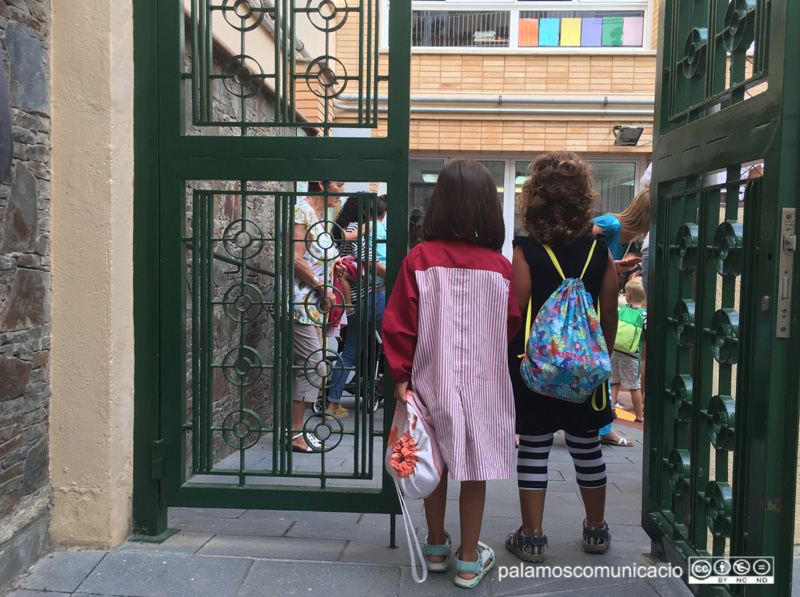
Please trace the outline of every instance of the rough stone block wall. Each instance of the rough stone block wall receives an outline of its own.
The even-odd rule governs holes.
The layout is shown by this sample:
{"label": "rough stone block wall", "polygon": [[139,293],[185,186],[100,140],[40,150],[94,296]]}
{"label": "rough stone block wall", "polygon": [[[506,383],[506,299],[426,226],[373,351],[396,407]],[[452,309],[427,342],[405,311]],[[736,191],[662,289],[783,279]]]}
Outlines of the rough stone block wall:
{"label": "rough stone block wall", "polygon": [[[275,238],[275,196],[270,193],[292,190],[293,185],[287,182],[257,180],[249,181],[247,190],[259,194],[249,195],[244,205],[241,195],[235,193],[241,189],[240,181],[209,180],[205,181],[187,181],[186,235],[191,236],[194,225],[192,196],[195,189],[213,191],[213,237],[222,239],[229,226],[241,218],[243,206],[249,220],[258,227],[264,238]],[[211,309],[213,345],[210,349],[215,365],[230,364],[240,346],[241,326],[230,318],[222,304],[227,292],[242,282],[238,266],[215,259],[213,275],[213,304]],[[239,387],[229,381],[237,377],[230,368],[214,368],[211,386],[212,398],[212,426],[221,426],[228,415],[239,409],[241,400]],[[244,326],[244,345],[256,350],[263,365],[272,365],[274,350],[274,324],[264,308],[259,315]],[[266,369],[255,382],[243,389],[244,407],[257,413],[264,427],[272,426],[273,375]],[[187,402],[186,422],[191,424],[193,402],[192,335],[193,315],[198,306],[192,305],[192,251],[187,251],[186,308]],[[222,123],[242,120],[242,103],[218,78],[212,81],[213,120]],[[245,102],[246,121],[274,122],[274,101],[268,93],[260,93]],[[193,135],[240,136],[242,131],[236,126],[193,126],[190,107],[187,106],[186,132]],[[269,242],[247,264],[271,272],[275,271],[274,252]],[[246,283],[256,288],[267,301],[272,291],[273,278],[259,273],[247,272]],[[218,430],[212,433],[213,449],[212,462],[217,462],[234,451]],[[296,129],[274,129],[266,127],[254,127],[247,130],[247,135],[292,136],[297,134]],[[238,256],[238,251],[228,252],[224,242],[214,242],[214,253],[231,258]],[[228,58],[215,51],[213,73],[220,74]],[[190,46],[186,45],[186,68],[190,67]],[[191,438],[187,437],[187,460],[191,459]],[[192,469],[187,461],[187,474]],[[229,440],[236,439],[229,433]]]}
{"label": "rough stone block wall", "polygon": [[49,520],[52,500],[49,482],[49,449],[50,251],[50,101],[49,90],[50,0],[0,0],[0,34],[4,72],[8,82],[14,141],[14,162],[11,173],[0,185],[0,591],[46,549],[49,543]]}

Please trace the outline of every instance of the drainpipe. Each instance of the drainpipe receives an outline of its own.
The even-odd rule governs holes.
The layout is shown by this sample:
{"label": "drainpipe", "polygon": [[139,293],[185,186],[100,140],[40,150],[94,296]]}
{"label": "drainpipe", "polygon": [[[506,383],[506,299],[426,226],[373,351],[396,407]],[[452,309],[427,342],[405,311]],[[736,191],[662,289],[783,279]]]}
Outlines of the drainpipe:
{"label": "drainpipe", "polygon": [[[594,109],[569,109],[541,108],[519,109],[487,108],[410,107],[410,113],[466,114],[489,115],[553,115],[576,116],[621,116],[653,117],[654,110],[608,110],[600,108]],[[334,108],[347,112],[358,111],[358,107],[344,104],[340,102],[333,101]],[[389,109],[385,107],[378,107],[378,112],[384,113]]]}
{"label": "drainpipe", "polygon": [[[457,96],[452,98],[439,96],[410,96],[411,103],[444,103],[495,104],[499,106],[507,104],[549,105],[553,104],[570,105],[600,105],[604,106],[615,105],[654,105],[654,98],[644,99],[628,99],[603,97],[589,98],[557,97],[531,98],[505,98],[501,95],[496,97],[476,96]],[[355,102],[359,100],[359,95],[343,94],[338,99],[347,102]],[[378,96],[380,102],[388,102],[388,96]]]}
{"label": "drainpipe", "polygon": [[[309,53],[301,39],[294,35],[295,49],[296,53],[305,61],[309,62],[313,60],[313,56]],[[265,16],[262,20],[261,24],[271,35],[276,40],[274,22],[265,15]],[[262,0],[264,8],[274,10],[275,6],[273,0]]]}

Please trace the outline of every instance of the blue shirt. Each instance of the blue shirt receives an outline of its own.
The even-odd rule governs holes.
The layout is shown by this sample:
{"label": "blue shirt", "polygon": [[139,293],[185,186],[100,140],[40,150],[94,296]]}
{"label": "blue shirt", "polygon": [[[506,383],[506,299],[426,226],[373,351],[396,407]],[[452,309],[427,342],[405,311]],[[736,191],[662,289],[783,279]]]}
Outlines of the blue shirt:
{"label": "blue shirt", "polygon": [[[376,255],[377,261],[385,267],[387,262],[386,257],[386,242],[378,242],[376,247],[374,249],[374,254]],[[376,234],[378,241],[385,241],[387,237],[385,222],[376,222]],[[381,285],[385,283],[385,279],[380,276],[376,276],[376,281],[377,285]],[[371,247],[373,242],[372,235],[369,235],[369,241]]]}
{"label": "blue shirt", "polygon": [[621,225],[617,217],[612,214],[605,214],[594,219],[594,224],[603,229],[604,238],[614,260],[621,260],[625,253],[625,247],[621,245],[620,240]]}

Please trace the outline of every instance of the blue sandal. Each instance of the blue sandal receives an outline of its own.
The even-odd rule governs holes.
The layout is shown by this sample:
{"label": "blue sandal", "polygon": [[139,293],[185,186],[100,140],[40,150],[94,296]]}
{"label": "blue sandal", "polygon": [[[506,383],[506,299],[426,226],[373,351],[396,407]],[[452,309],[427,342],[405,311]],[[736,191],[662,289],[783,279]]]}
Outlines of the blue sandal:
{"label": "blue sandal", "polygon": [[[442,545],[429,545],[426,539],[422,547],[422,552],[426,562],[428,570],[432,572],[447,572],[448,566],[447,557],[450,555],[452,547],[452,543],[450,535],[446,531],[446,542]],[[444,560],[440,562],[431,562],[427,556],[445,556]]]}
{"label": "blue sandal", "polygon": [[[459,552],[457,551],[455,557],[455,565],[457,573],[454,579],[456,586],[469,589],[476,587],[480,582],[487,572],[491,570],[495,562],[495,554],[491,547],[479,541],[477,548],[477,561],[471,562],[463,561],[459,559]],[[459,576],[458,572],[478,575],[471,579],[465,579]]]}

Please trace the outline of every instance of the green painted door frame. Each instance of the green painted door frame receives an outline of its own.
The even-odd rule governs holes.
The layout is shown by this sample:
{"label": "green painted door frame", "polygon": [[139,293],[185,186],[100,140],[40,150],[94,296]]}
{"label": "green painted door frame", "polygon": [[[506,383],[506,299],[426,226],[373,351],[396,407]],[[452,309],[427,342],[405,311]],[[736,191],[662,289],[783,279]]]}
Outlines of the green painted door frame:
{"label": "green painted door frame", "polygon": [[[800,203],[798,139],[800,135],[800,71],[794,61],[800,54],[800,3],[793,0],[661,0],[651,244],[654,257],[650,287],[646,425],[642,522],[657,552],[685,570],[691,556],[774,556],[775,585],[690,585],[700,595],[789,595],[791,587],[798,435],[798,390],[797,343],[800,338],[798,315],[798,264],[793,245],[798,230],[793,216]],[[746,168],[763,162],[763,178],[750,178]]]}
{"label": "green painted door frame", "polygon": [[[198,431],[197,420],[186,422],[186,375],[187,181],[237,181],[242,206],[248,197],[268,194],[262,190],[248,190],[253,181],[298,181],[329,180],[385,182],[388,196],[406,198],[408,186],[409,98],[411,4],[394,0],[388,30],[392,43],[387,75],[378,73],[378,1],[364,0],[347,17],[360,20],[360,64],[366,65],[362,73],[350,76],[346,83],[364,95],[354,127],[376,129],[378,88],[389,96],[388,131],[384,138],[331,138],[333,97],[325,97],[324,123],[299,123],[295,117],[294,83],[310,76],[326,90],[331,70],[296,72],[294,61],[285,58],[295,54],[294,19],[307,16],[302,7],[290,0],[281,0],[246,16],[253,21],[270,20],[279,40],[274,78],[267,83],[274,88],[274,120],[260,126],[295,128],[302,124],[318,126],[320,137],[249,135],[260,124],[246,121],[245,85],[263,86],[263,81],[239,82],[252,76],[243,70],[242,61],[215,66],[210,28],[215,10],[239,24],[231,10],[239,6],[244,13],[257,4],[210,0],[192,0],[193,11],[186,22],[182,0],[134,0],[135,111],[134,310],[136,340],[133,527],[136,534],[153,537],[167,531],[166,508],[174,506],[325,510],[396,513],[398,509],[393,486],[385,474],[378,490],[322,484],[320,489],[245,483],[243,473],[233,484],[195,483],[187,480],[187,430]],[[214,92],[221,88],[219,78],[229,88],[238,85],[242,103],[240,134],[220,137],[212,131],[197,135],[186,134],[186,127],[220,127],[213,112]],[[293,266],[288,252],[278,261],[283,246],[279,236],[290,223],[289,215],[295,200],[306,193],[287,187],[274,194],[276,270],[276,290],[292,278]],[[390,226],[387,241],[389,287],[407,250],[407,231],[405,225]],[[292,323],[284,318],[286,331],[276,332],[275,363],[290,363]],[[407,222],[407,201],[389,201],[388,220]],[[190,36],[192,66],[187,72],[184,35]],[[216,192],[194,190],[196,199],[212,201]],[[392,413],[391,386],[386,384],[386,413]],[[206,258],[219,238],[206,237]],[[192,214],[192,228],[200,228],[200,215]],[[277,408],[287,400],[275,390]],[[369,194],[371,214],[374,218],[374,192]],[[327,55],[321,58],[326,66],[337,59]],[[207,274],[213,278],[213,259],[209,259]],[[189,244],[189,250],[200,256],[201,248]],[[227,188],[216,195],[238,195]],[[384,417],[384,439],[391,416]],[[194,461],[191,469],[209,472]],[[282,302],[279,297],[270,303],[274,309]],[[363,479],[372,476],[372,469],[361,473]],[[221,367],[210,359],[206,367]],[[383,460],[378,449],[371,457]]]}

